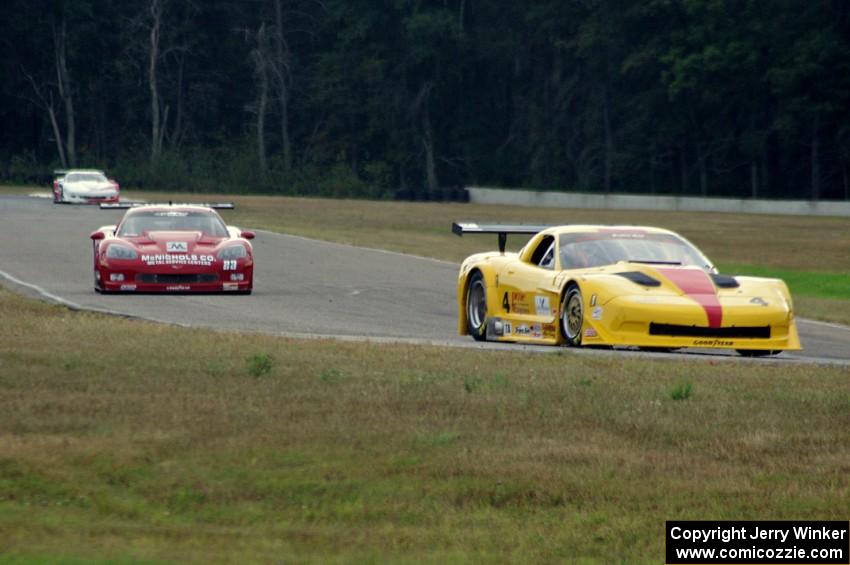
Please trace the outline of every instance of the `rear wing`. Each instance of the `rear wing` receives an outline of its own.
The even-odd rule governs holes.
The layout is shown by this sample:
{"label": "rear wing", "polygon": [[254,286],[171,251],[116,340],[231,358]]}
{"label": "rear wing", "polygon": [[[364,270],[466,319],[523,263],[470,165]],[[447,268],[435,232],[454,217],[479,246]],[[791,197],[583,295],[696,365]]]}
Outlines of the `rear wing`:
{"label": "rear wing", "polygon": [[533,235],[550,227],[546,225],[504,224],[482,224],[467,222],[454,222],[452,225],[452,232],[460,237],[466,234],[483,234],[494,233],[498,234],[499,249],[500,253],[504,253],[508,234],[518,234]]}
{"label": "rear wing", "polygon": [[194,206],[205,207],[215,209],[222,209],[231,210],[235,209],[234,203],[219,202],[221,203],[180,203],[170,201],[166,203],[148,202],[133,202],[103,203],[100,204],[100,209],[127,209],[145,206]]}
{"label": "rear wing", "polygon": [[106,176],[104,171],[99,169],[57,169],[53,171],[53,175],[57,177],[61,177],[74,170],[82,172],[95,172],[100,173]]}

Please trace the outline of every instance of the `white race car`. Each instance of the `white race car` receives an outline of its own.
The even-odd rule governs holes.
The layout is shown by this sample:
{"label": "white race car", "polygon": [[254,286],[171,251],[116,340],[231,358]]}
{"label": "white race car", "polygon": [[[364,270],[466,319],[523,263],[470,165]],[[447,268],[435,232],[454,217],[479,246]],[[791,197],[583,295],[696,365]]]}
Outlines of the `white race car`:
{"label": "white race car", "polygon": [[120,187],[115,180],[107,178],[103,171],[86,169],[74,169],[70,170],[60,170],[54,171],[55,179],[53,183],[53,194],[55,203],[95,203],[110,202],[115,203],[119,201]]}

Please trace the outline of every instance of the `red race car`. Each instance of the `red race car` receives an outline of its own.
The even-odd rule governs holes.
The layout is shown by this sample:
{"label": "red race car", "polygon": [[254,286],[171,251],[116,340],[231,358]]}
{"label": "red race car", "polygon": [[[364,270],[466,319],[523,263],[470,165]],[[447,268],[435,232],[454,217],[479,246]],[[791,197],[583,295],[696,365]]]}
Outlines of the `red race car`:
{"label": "red race car", "polygon": [[102,204],[101,209],[128,209],[119,224],[102,227],[91,234],[94,254],[94,284],[96,292],[232,292],[250,294],[252,290],[254,262],[251,241],[255,236],[253,232],[226,225],[215,208],[233,209],[233,204],[170,204]]}

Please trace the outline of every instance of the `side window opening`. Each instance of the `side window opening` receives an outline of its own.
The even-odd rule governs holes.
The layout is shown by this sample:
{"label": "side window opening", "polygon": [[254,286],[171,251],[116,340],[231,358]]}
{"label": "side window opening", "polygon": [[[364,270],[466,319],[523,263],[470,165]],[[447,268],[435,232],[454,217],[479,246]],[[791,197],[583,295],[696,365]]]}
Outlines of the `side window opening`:
{"label": "side window opening", "polygon": [[553,269],[555,262],[555,241],[553,236],[545,236],[540,242],[530,258],[530,263],[545,269]]}

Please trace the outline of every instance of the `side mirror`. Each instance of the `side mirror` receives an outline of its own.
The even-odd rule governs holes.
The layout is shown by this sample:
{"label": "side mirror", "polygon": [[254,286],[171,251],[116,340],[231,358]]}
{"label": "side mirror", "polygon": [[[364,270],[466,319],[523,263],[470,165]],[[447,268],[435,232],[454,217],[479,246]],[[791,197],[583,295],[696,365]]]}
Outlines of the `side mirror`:
{"label": "side mirror", "polygon": [[105,238],[105,234],[101,231],[97,230],[99,231],[92,232],[90,236],[91,239],[97,241],[97,240],[101,240]]}
{"label": "side mirror", "polygon": [[250,240],[255,238],[256,234],[252,231],[247,230],[243,230],[240,232],[240,236],[245,239]]}

